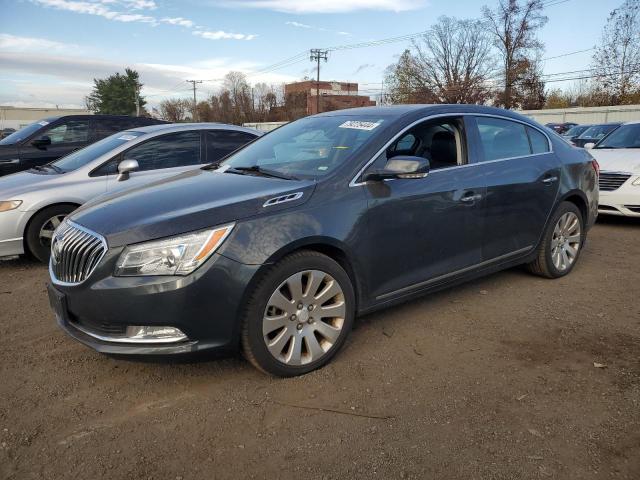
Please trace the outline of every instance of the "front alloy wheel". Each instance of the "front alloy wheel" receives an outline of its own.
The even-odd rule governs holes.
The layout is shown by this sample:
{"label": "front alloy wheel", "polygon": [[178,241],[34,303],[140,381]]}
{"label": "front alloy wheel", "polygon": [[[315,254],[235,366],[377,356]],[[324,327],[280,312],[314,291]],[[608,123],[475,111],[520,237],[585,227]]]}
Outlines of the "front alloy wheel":
{"label": "front alloy wheel", "polygon": [[293,274],[279,285],[268,300],[263,319],[263,336],[265,344],[274,358],[287,365],[304,365],[320,359],[332,348],[339,337],[345,320],[345,300],[343,291],[338,282],[328,273],[317,270],[309,270]]}
{"label": "front alloy wheel", "polygon": [[355,293],[349,276],[339,263],[327,256],[315,251],[301,251],[284,258],[266,272],[250,294],[242,320],[242,346],[246,358],[263,372],[285,377],[304,374],[327,364],[343,345],[351,328],[355,313]]}

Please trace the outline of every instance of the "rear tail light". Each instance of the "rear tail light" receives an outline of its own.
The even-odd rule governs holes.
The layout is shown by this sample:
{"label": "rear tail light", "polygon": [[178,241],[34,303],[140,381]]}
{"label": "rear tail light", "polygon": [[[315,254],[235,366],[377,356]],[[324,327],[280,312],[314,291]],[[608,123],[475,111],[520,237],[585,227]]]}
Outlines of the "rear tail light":
{"label": "rear tail light", "polygon": [[591,164],[596,173],[596,174],[599,178],[600,171],[600,167],[598,163],[595,159],[591,159]]}

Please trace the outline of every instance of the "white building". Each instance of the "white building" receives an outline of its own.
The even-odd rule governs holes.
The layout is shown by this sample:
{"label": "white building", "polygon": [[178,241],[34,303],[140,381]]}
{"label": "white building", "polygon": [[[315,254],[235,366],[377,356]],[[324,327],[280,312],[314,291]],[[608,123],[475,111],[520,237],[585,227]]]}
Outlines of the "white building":
{"label": "white building", "polygon": [[13,128],[17,130],[27,125],[39,120],[47,117],[69,115],[85,115],[93,113],[85,109],[47,108],[27,108],[8,106],[0,106],[0,129],[9,128]]}

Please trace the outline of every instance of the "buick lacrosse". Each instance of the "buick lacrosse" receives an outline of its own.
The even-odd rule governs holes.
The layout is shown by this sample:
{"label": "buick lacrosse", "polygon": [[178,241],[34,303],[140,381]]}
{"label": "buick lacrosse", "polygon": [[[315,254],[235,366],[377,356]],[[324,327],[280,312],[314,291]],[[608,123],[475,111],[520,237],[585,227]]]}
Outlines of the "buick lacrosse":
{"label": "buick lacrosse", "polygon": [[263,371],[280,376],[300,375],[327,364],[344,344],[356,315],[523,263],[534,273],[551,279],[567,275],[575,266],[598,209],[598,165],[586,150],[573,148],[558,136],[524,116],[497,108],[462,105],[406,105],[352,109],[320,114],[290,123],[249,144],[223,161],[91,202],[72,213],[55,231],[52,242],[49,297],[60,326],[71,336],[98,351],[111,354],[162,355],[241,349],[249,361]]}

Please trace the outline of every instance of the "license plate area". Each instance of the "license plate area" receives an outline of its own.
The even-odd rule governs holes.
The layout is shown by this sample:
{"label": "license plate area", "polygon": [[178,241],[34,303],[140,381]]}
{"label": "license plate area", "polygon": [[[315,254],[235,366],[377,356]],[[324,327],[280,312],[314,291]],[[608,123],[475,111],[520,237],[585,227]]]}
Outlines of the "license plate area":
{"label": "license plate area", "polygon": [[62,321],[66,322],[68,316],[67,314],[66,297],[63,293],[56,290],[50,283],[47,288],[48,292],[49,302],[51,307],[61,322]]}

